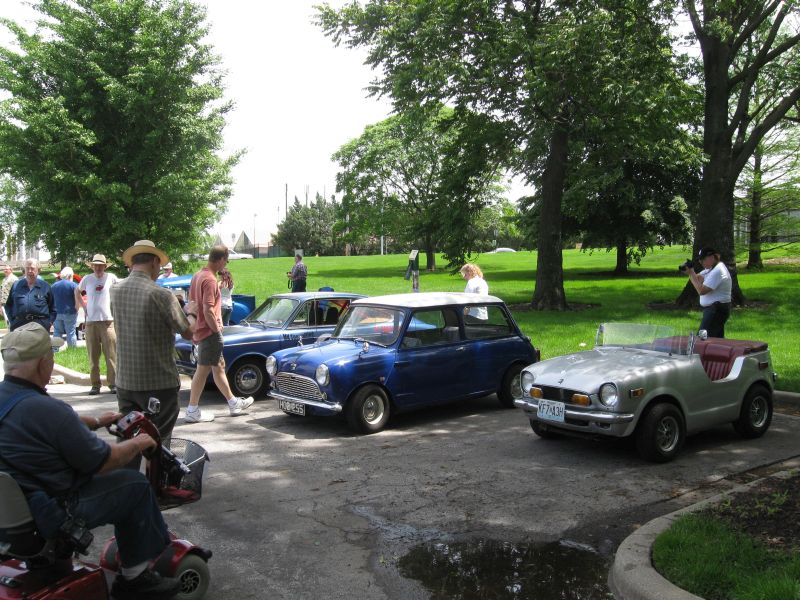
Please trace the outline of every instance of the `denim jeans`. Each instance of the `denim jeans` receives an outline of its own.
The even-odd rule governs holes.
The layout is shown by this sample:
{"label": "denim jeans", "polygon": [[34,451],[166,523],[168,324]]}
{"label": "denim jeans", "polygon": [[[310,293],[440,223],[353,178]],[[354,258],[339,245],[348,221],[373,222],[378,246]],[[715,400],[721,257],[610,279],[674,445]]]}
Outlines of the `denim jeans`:
{"label": "denim jeans", "polygon": [[[169,543],[169,535],[154,493],[144,474],[130,469],[118,469],[108,473],[97,475],[71,495],[69,503],[73,518],[82,520],[89,530],[105,524],[113,524],[122,567],[130,567],[157,558]],[[56,531],[67,516],[62,509],[43,512],[30,502],[39,530]]]}
{"label": "denim jeans", "polygon": [[66,337],[67,345],[69,347],[77,347],[77,342],[76,331],[77,313],[72,314],[58,313],[54,323],[54,337]]}

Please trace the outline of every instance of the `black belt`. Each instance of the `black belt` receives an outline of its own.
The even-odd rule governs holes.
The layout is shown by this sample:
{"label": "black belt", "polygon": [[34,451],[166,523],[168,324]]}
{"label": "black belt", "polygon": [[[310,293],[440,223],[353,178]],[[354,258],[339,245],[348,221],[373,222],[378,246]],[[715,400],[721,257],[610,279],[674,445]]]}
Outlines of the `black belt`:
{"label": "black belt", "polygon": [[49,320],[49,315],[35,315],[27,314],[22,318],[26,321],[35,321],[47,319]]}

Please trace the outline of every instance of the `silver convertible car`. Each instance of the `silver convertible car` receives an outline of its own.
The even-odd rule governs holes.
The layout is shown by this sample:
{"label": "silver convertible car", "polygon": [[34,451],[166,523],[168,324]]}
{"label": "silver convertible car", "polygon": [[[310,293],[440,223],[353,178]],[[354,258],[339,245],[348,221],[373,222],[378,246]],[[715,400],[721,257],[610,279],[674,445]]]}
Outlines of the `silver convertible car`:
{"label": "silver convertible car", "polygon": [[772,396],[777,374],[773,372],[767,344],[763,342],[675,335],[673,328],[642,324],[604,323],[598,329],[594,349],[549,359],[526,367],[521,375],[523,397],[514,401],[526,414],[535,433],[544,439],[562,434],[621,437],[634,436],[639,454],[648,461],[665,462],[675,458],[686,436],[721,424],[732,423],[737,432],[745,438],[759,437],[768,430],[772,417]]}

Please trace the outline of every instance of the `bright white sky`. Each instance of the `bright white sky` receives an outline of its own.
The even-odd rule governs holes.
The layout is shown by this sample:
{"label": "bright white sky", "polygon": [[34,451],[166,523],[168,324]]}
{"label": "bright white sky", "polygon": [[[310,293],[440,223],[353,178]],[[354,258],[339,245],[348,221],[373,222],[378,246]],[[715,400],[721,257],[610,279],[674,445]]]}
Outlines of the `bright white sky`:
{"label": "bright white sky", "polygon": [[[391,103],[386,99],[368,98],[364,90],[373,77],[372,71],[363,64],[365,53],[335,46],[312,22],[313,6],[323,0],[292,0],[281,2],[260,2],[252,0],[205,0],[211,32],[209,39],[228,74],[226,81],[227,97],[236,103],[225,131],[226,150],[246,149],[247,153],[233,172],[235,183],[227,214],[212,232],[219,233],[226,244],[243,230],[258,243],[266,243],[285,213],[285,186],[288,185],[289,204],[297,197],[304,203],[307,187],[309,202],[318,192],[329,197],[335,193],[336,164],[329,159],[341,145],[361,134],[366,125],[385,119],[391,113]],[[23,0],[0,0],[0,15],[31,26],[36,14]],[[523,191],[521,185],[515,185],[510,198],[517,198]],[[330,0],[332,6],[343,6],[346,0]],[[0,43],[8,43],[3,31],[0,35]]]}

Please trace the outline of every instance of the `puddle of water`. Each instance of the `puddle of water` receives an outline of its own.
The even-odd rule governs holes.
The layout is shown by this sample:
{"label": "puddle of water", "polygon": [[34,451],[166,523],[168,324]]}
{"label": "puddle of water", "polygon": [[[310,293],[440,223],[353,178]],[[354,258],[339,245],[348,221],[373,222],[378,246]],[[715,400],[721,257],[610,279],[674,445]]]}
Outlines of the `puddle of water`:
{"label": "puddle of water", "polygon": [[486,539],[479,539],[454,543],[428,543],[417,546],[399,560],[401,575],[420,581],[432,594],[432,600],[513,599],[552,600],[614,600],[606,584],[609,565],[604,557],[579,545],[557,542],[542,544],[516,544]]}

